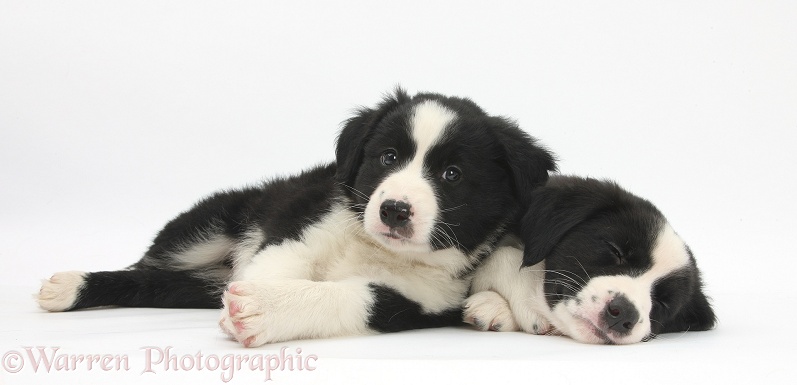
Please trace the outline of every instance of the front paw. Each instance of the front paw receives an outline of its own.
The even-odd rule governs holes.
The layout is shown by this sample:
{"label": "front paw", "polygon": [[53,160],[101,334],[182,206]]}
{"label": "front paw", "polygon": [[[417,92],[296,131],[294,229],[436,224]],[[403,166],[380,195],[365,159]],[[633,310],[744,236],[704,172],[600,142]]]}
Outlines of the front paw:
{"label": "front paw", "polygon": [[465,300],[463,307],[463,321],[474,326],[480,330],[501,331],[517,331],[519,329],[515,321],[508,303],[502,296],[495,292],[491,291],[485,291],[474,294]]}
{"label": "front paw", "polygon": [[223,307],[219,324],[223,331],[246,347],[255,347],[272,342],[276,342],[276,337],[268,334],[270,323],[269,317],[273,312],[267,300],[267,289],[253,282],[241,281],[230,283],[223,296]]}

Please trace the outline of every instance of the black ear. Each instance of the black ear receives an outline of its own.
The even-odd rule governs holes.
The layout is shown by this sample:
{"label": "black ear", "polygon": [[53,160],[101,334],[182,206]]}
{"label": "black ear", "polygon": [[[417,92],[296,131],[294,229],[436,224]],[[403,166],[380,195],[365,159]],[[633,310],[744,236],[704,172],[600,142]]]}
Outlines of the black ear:
{"label": "black ear", "polygon": [[526,210],[532,199],[531,195],[534,189],[546,183],[550,172],[556,171],[556,161],[554,156],[549,150],[538,144],[536,140],[522,130],[514,123],[504,118],[494,117],[492,119],[501,145],[504,151],[504,157],[513,178],[515,193],[520,202],[522,210]]}
{"label": "black ear", "polygon": [[410,97],[402,88],[397,87],[393,93],[388,95],[374,108],[359,108],[354,116],[346,121],[336,142],[337,181],[347,186],[353,186],[356,177],[363,158],[363,150],[372,130],[382,118],[398,106],[409,101]]}
{"label": "black ear", "polygon": [[[596,180],[581,180],[571,177],[558,177],[555,187],[550,184],[539,188],[532,193],[530,205],[521,222],[520,237],[524,244],[524,256],[522,266],[532,266],[547,258],[554,248],[571,229],[604,209],[613,203],[610,196],[595,193],[601,191]],[[572,179],[575,183],[568,183]]]}

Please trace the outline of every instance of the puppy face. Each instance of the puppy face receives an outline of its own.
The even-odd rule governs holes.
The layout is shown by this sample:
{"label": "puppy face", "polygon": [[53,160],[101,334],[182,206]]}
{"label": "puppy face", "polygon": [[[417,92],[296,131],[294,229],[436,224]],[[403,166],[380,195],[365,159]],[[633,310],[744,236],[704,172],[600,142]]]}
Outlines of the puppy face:
{"label": "puppy face", "polygon": [[[515,126],[505,120],[489,116],[467,99],[451,98],[433,94],[421,94],[411,98],[399,91],[375,109],[363,111],[345,127],[338,144],[339,179],[356,203],[356,209],[361,213],[365,232],[382,245],[396,252],[422,253],[454,247],[468,254],[497,236],[525,203],[525,194],[518,193],[521,185],[541,185],[547,178],[547,171],[554,168],[551,154],[535,145],[533,140]],[[523,152],[522,156],[511,157],[515,152]]]}
{"label": "puppy face", "polygon": [[661,333],[710,329],[715,323],[714,314],[702,290],[698,269],[690,250],[661,214],[652,204],[621,189],[615,184],[589,179],[555,176],[540,194],[539,198],[546,202],[531,209],[524,220],[525,251],[524,266],[534,265],[544,259],[545,273],[544,291],[550,311],[550,320],[557,330],[577,340],[590,343],[623,344],[639,342]]}
{"label": "puppy face", "polygon": [[[445,140],[446,132],[457,117],[455,113],[436,101],[428,100],[411,106],[405,110],[394,113],[378,126],[365,147],[365,158],[354,187],[368,197],[364,214],[364,223],[366,231],[383,244],[391,248],[422,252],[429,251],[433,232],[445,238],[446,234],[436,225],[444,222],[444,218],[438,218],[441,209],[451,209],[455,207],[443,207],[448,202],[454,203],[444,191],[456,191],[464,177],[460,159],[442,156],[442,164],[434,165],[427,159],[440,153],[439,147]],[[506,189],[506,171],[498,170],[504,176],[499,178],[499,190]]]}

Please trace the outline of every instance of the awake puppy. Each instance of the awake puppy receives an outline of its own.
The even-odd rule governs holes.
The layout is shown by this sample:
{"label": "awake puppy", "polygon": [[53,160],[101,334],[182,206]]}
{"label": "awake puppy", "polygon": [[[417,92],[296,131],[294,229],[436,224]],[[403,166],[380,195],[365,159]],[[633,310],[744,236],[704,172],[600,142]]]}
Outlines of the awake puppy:
{"label": "awake puppy", "polygon": [[41,308],[54,312],[101,306],[196,308],[222,308],[220,327],[246,346],[303,338],[317,338],[455,325],[461,322],[461,304],[468,291],[470,273],[528,207],[533,189],[544,183],[555,164],[552,155],[509,120],[490,116],[470,100],[425,93],[411,97],[400,89],[373,108],[363,108],[345,123],[337,142],[336,163],[314,168],[294,177],[270,181],[259,187],[216,193],[165,225],[141,260],[125,270],[105,272],[61,272],[43,283],[38,299]]}
{"label": "awake puppy", "polygon": [[709,330],[716,322],[714,313],[702,290],[700,275],[691,251],[662,215],[651,203],[624,190],[612,182],[568,176],[553,176],[546,185],[533,193],[530,207],[522,222],[521,238],[526,248],[501,247],[478,269],[472,284],[472,296],[465,301],[464,320],[484,330],[512,331],[519,330],[534,334],[561,333],[582,342],[602,344],[628,344],[643,341],[662,333]]}

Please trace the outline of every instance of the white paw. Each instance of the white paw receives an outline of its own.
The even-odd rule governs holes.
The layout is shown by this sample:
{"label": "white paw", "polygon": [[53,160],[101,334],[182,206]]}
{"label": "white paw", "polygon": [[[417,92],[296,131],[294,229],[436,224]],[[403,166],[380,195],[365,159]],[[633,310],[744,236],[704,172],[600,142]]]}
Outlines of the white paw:
{"label": "white paw", "polygon": [[75,304],[80,289],[84,283],[84,278],[87,273],[76,271],[70,271],[68,272],[60,272],[55,274],[48,280],[43,280],[41,288],[36,298],[40,307],[45,310],[56,312],[67,310]]}
{"label": "white paw", "polygon": [[255,282],[251,281],[237,281],[229,284],[223,296],[223,306],[220,322],[221,329],[246,347],[257,347],[264,344],[283,341],[301,337],[300,333],[301,327],[296,327],[303,322],[292,310],[301,307],[299,303],[293,299],[296,291],[288,284]]}
{"label": "white paw", "polygon": [[516,308],[514,313],[516,321],[517,321],[520,329],[528,333],[538,335],[550,335],[557,334],[553,327],[548,321],[547,319],[529,307],[525,307],[520,309]]}
{"label": "white paw", "polygon": [[515,331],[519,330],[515,321],[508,303],[502,296],[495,292],[491,291],[483,291],[472,295],[465,300],[463,308],[464,322],[468,323],[481,330],[502,331]]}
{"label": "white paw", "polygon": [[267,304],[262,297],[264,293],[253,282],[242,281],[229,284],[223,296],[223,308],[221,314],[220,326],[222,330],[247,347],[256,347],[268,342],[265,337]]}

